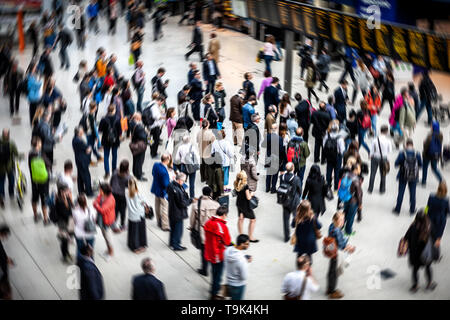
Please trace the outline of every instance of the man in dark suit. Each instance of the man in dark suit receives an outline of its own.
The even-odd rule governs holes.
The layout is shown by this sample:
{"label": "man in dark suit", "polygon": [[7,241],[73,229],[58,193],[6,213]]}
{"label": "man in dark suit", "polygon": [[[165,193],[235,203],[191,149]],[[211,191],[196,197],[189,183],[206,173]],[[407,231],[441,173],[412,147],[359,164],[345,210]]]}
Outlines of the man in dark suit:
{"label": "man in dark suit", "polygon": [[284,171],[287,162],[287,158],[285,150],[283,143],[283,139],[278,135],[278,125],[274,122],[271,129],[267,134],[262,146],[267,148],[266,151],[266,163],[265,165],[267,169],[266,178],[266,192],[276,193],[276,186],[278,178],[279,171]]}
{"label": "man in dark suit", "polygon": [[209,93],[213,93],[216,80],[221,78],[220,77],[220,72],[215,61],[210,53],[206,53],[206,59],[203,63],[203,77],[206,87],[206,92]]}
{"label": "man in dark suit", "polygon": [[311,121],[311,117],[310,104],[306,99],[302,99],[302,98],[301,94],[297,93],[296,92],[295,98],[298,102],[298,104],[295,108],[296,117],[298,124],[298,126],[302,128],[304,133],[303,137],[304,141],[308,142],[309,134],[309,129]]}
{"label": "man in dark suit", "polygon": [[259,114],[255,112],[255,113],[251,115],[251,121],[244,133],[244,142],[241,149],[241,153],[247,160],[252,153],[255,158],[255,164],[257,164],[259,159],[260,151],[260,147],[261,135],[258,126],[261,118]]}
{"label": "man in dark suit", "polygon": [[273,77],[271,85],[265,88],[264,93],[264,100],[265,110],[264,119],[266,118],[268,113],[269,113],[268,109],[270,105],[274,105],[278,107],[280,101],[279,96],[279,80],[277,77]]}
{"label": "man in dark suit", "polygon": [[200,80],[201,76],[199,71],[198,71],[194,74],[194,78],[190,83],[191,89],[190,94],[190,98],[195,101],[192,104],[192,108],[193,116],[196,121],[200,121],[200,103],[203,96],[203,93],[202,84]]}
{"label": "man in dark suit", "polygon": [[196,26],[194,27],[192,41],[190,45],[191,49],[188,53],[185,54],[185,59],[188,60],[189,56],[194,52],[199,52],[200,60],[201,61],[205,60],[204,59],[203,54],[203,40],[202,33],[200,28],[201,24],[201,21],[196,21]]}
{"label": "man in dark suit", "polygon": [[75,135],[72,141],[73,150],[74,150],[76,166],[78,175],[77,180],[79,193],[85,193],[89,197],[94,195],[92,190],[91,183],[91,178],[89,170],[89,164],[90,166],[92,148],[88,145],[83,128],[80,126],[75,128]]}
{"label": "man in dark suit", "polygon": [[348,83],[345,79],[340,82],[340,86],[335,90],[334,94],[335,102],[334,106],[336,110],[337,114],[337,118],[340,122],[341,124],[345,124],[346,118],[346,104],[348,100],[347,87]]}
{"label": "man in dark suit", "polygon": [[89,244],[80,248],[80,254],[78,257],[77,264],[79,268],[80,272],[80,285],[79,296],[80,300],[104,300],[104,293],[103,278],[100,272],[96,266],[93,259],[93,249]]}
{"label": "man in dark suit", "polygon": [[167,300],[166,293],[165,294],[164,284],[153,275],[154,271],[154,267],[149,257],[142,260],[141,266],[144,273],[145,274],[134,276],[132,282],[132,299],[135,300]]}
{"label": "man in dark suit", "polygon": [[[321,101],[319,104],[319,110],[313,113],[311,118],[311,122],[313,125],[312,134],[315,138],[314,159],[314,163],[318,163],[320,160],[320,151],[322,147],[323,143],[323,138],[325,134],[331,119],[330,115],[327,111],[325,102]],[[325,163],[325,160],[322,153],[322,164]]]}
{"label": "man in dark suit", "polygon": [[167,81],[163,83],[162,78],[164,75],[166,71],[163,67],[159,68],[156,75],[151,79],[152,87],[152,94],[155,92],[159,92],[160,95],[164,96],[164,98],[167,98],[166,89],[168,85],[168,81]]}
{"label": "man in dark suit", "polygon": [[195,73],[198,71],[197,67],[197,63],[193,62],[192,61],[189,65],[190,69],[189,69],[187,77],[188,77],[188,83],[190,83],[194,78]]}

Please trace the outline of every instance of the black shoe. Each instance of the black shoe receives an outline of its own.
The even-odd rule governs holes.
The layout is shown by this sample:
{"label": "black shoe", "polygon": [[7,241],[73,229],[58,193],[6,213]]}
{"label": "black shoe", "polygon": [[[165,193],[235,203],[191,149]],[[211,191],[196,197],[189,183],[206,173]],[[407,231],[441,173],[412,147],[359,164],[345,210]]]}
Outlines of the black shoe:
{"label": "black shoe", "polygon": [[273,194],[277,193],[277,191],[275,190],[271,190],[270,193]]}
{"label": "black shoe", "polygon": [[175,251],[182,251],[187,250],[187,248],[182,246],[181,246],[177,248],[172,249]]}
{"label": "black shoe", "polygon": [[203,276],[207,277],[208,276],[207,272],[201,269],[197,269],[197,272]]}
{"label": "black shoe", "polygon": [[372,190],[367,190],[368,194],[372,194]]}
{"label": "black shoe", "polygon": [[291,239],[289,238],[285,238],[284,241],[286,243]]}
{"label": "black shoe", "polygon": [[142,177],[136,180],[143,182],[149,181],[148,180],[148,179],[144,177]]}
{"label": "black shoe", "polygon": [[252,243],[257,243],[260,241],[257,239],[253,239],[255,240],[248,240]]}
{"label": "black shoe", "polygon": [[411,216],[416,214],[416,210],[412,211],[410,211],[410,214]]}
{"label": "black shoe", "polygon": [[399,215],[401,213],[394,208],[392,211],[392,213],[397,214],[395,215]]}
{"label": "black shoe", "polygon": [[188,61],[188,57],[185,53],[185,60]]}
{"label": "black shoe", "polygon": [[5,208],[4,201],[3,199],[0,199],[0,206],[3,210]]}
{"label": "black shoe", "polygon": [[361,214],[360,216],[359,214],[357,217],[357,222],[361,222],[362,218]]}

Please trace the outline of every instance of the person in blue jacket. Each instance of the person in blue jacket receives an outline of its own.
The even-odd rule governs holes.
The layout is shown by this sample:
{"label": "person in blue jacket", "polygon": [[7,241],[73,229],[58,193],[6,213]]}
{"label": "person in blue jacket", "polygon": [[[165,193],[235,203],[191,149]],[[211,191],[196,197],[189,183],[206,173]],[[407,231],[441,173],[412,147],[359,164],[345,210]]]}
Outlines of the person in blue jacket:
{"label": "person in blue jacket", "polygon": [[419,168],[422,167],[422,158],[419,152],[415,151],[412,139],[408,139],[406,143],[406,147],[404,151],[400,152],[395,162],[395,167],[400,167],[397,176],[397,180],[399,180],[399,188],[396,207],[393,209],[393,213],[399,215],[403,199],[407,184],[409,189],[410,195],[410,213],[411,215],[415,214],[416,208],[416,187],[419,176]]}
{"label": "person in blue jacket", "polygon": [[35,113],[38,106],[41,100],[41,96],[40,91],[42,85],[42,81],[39,78],[37,72],[37,65],[35,65],[32,70],[28,77],[28,81],[27,85],[28,93],[27,97],[30,105],[29,112],[30,124],[31,124]]}
{"label": "person in blue jacket", "polygon": [[427,213],[429,217],[431,224],[431,235],[434,242],[435,247],[439,248],[446,224],[447,217],[450,213],[450,208],[449,199],[447,196],[447,187],[445,181],[441,181],[438,187],[436,194],[430,194],[427,204]]}
{"label": "person in blue jacket", "polygon": [[163,231],[170,231],[169,221],[168,214],[168,209],[167,188],[170,183],[170,179],[168,171],[168,165],[170,161],[170,154],[165,153],[161,157],[161,162],[156,162],[153,166],[152,172],[153,180],[151,191],[155,196],[155,213],[158,225]]}
{"label": "person in blue jacket", "polygon": [[255,112],[254,106],[257,104],[257,101],[255,96],[251,96],[247,102],[243,107],[242,109],[243,121],[244,122],[243,125],[245,131],[249,126],[251,123],[251,117]]}
{"label": "person in blue jacket", "polygon": [[99,6],[97,0],[92,0],[90,4],[88,6],[86,10],[86,12],[89,18],[89,30],[95,29],[95,32],[98,33],[99,31],[98,20]]}

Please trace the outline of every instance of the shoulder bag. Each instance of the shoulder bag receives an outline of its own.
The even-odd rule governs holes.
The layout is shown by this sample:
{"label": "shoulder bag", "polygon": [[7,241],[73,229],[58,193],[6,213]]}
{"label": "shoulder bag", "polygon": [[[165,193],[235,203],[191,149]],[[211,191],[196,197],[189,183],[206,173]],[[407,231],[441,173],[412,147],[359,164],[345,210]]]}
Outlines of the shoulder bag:
{"label": "shoulder bag", "polygon": [[256,196],[252,196],[252,197],[249,201],[249,206],[251,210],[252,208],[252,210],[257,208],[259,204],[259,200]]}
{"label": "shoulder bag", "polygon": [[[134,156],[141,153],[146,151],[147,147],[147,143],[141,140],[139,140],[135,142],[130,142],[129,147],[131,151],[133,156]],[[139,125],[135,125],[135,126],[133,129],[132,137],[134,136],[134,132],[136,128]]]}
{"label": "shoulder bag", "polygon": [[295,297],[290,297],[286,294],[284,298],[286,300],[302,300],[302,298],[304,294],[305,291],[308,278],[307,274],[305,273],[304,279],[302,281],[301,289],[299,295]]}
{"label": "shoulder bag", "polygon": [[88,216],[85,222],[84,223],[84,231],[87,233],[93,233],[95,234],[97,232],[96,227],[96,225],[91,216],[90,210],[88,207]]}
{"label": "shoulder bag", "polygon": [[201,225],[200,222],[200,213],[201,198],[199,198],[198,203],[198,211],[196,214],[196,221],[198,229],[194,227],[194,228],[191,229],[191,235],[190,233],[191,238],[191,242],[194,246],[197,249],[201,250],[202,246],[202,244],[200,232]]}
{"label": "shoulder bag", "polygon": [[199,171],[200,166],[197,160],[194,152],[192,149],[192,143],[189,150],[188,158],[189,162],[189,163],[182,164],[183,169],[186,174],[190,174],[195,173],[198,169]]}
{"label": "shoulder bag", "polygon": [[378,143],[381,159],[382,160],[380,160],[382,164],[381,169],[381,174],[385,176],[389,173],[390,169],[390,164],[387,158],[385,159],[383,158],[382,151],[380,143],[380,140],[378,136]]}

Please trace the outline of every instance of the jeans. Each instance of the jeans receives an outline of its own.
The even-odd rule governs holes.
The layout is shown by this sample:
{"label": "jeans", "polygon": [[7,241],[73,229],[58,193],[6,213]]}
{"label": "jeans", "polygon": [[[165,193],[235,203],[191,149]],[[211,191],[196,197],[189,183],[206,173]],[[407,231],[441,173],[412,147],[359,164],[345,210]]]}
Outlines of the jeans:
{"label": "jeans", "polygon": [[266,71],[268,71],[272,73],[271,68],[271,66],[270,66],[273,59],[273,56],[268,55],[264,55],[264,59],[266,66]]}
{"label": "jeans", "polygon": [[396,212],[400,212],[402,204],[404,194],[406,189],[406,185],[408,185],[409,190],[410,194],[410,213],[411,213],[415,212],[416,202],[416,181],[408,182],[404,180],[399,180],[399,188],[398,192],[397,203],[395,209]]}
{"label": "jeans", "polygon": [[290,226],[289,222],[291,215],[294,216],[295,216],[295,210],[293,211],[290,210],[290,208],[287,208],[283,207],[283,223],[284,239],[286,243],[290,238]]}
{"label": "jeans", "polygon": [[327,277],[327,294],[333,293],[336,289],[338,277],[337,276],[337,257],[335,258],[330,259],[329,267]]}
{"label": "jeans", "polygon": [[3,199],[4,199],[5,195],[5,190],[4,186],[5,184],[6,176],[8,176],[8,188],[9,194],[11,197],[14,196],[14,192],[15,180],[14,170],[9,171],[11,172],[7,172],[3,174],[0,174],[0,198]]}
{"label": "jeans", "polygon": [[331,182],[333,172],[334,170],[334,190],[338,190],[339,177],[339,173],[341,168],[342,160],[342,156],[338,154],[336,163],[330,163],[330,165],[327,161],[326,170],[326,180],[329,187],[331,188],[332,184],[331,185],[332,181]]}
{"label": "jeans", "polygon": [[276,174],[272,175],[266,175],[266,192],[272,191],[276,191],[276,186],[278,178],[278,171]]}
{"label": "jeans", "polygon": [[137,96],[137,102],[136,107],[138,112],[142,113],[142,107],[143,97],[145,89],[143,85],[136,90]]}
{"label": "jeans", "polygon": [[224,177],[224,186],[227,186],[229,183],[229,174],[230,168],[228,165],[227,167],[223,167]]}
{"label": "jeans", "polygon": [[93,135],[88,135],[87,138],[88,145],[91,146],[93,153],[97,159],[97,160],[101,158],[101,156],[98,151],[95,142],[96,137]]}
{"label": "jeans", "polygon": [[373,134],[376,136],[377,134],[377,114],[373,114],[375,115],[371,115],[371,122]]}
{"label": "jeans", "polygon": [[429,159],[425,157],[423,159],[423,167],[422,184],[426,184],[428,169],[428,167],[431,161],[431,166],[432,170],[436,176],[440,183],[442,181],[442,177],[439,171],[437,166],[438,164],[438,160],[430,159]]}
{"label": "jeans", "polygon": [[153,143],[151,144],[150,149],[151,157],[154,158],[157,156],[157,152],[160,138],[161,130],[159,126],[157,126],[150,130],[153,140]]}
{"label": "jeans", "polygon": [[145,158],[145,152],[143,152],[134,156],[133,157],[133,161],[132,170],[133,174],[136,178],[137,179],[141,179],[142,177],[142,169]]}
{"label": "jeans", "polygon": [[380,185],[380,193],[384,193],[386,189],[385,184],[386,186],[386,176],[382,174],[382,163],[383,163],[380,158],[372,158],[371,161],[370,174],[370,178],[368,191],[372,193],[374,186],[374,182],[375,178],[378,168],[380,169],[380,180],[381,178]]}
{"label": "jeans", "polygon": [[221,281],[224,265],[223,261],[218,263],[211,263],[212,267],[212,285],[211,294],[212,296],[216,296],[219,292],[221,287]]}
{"label": "jeans", "polygon": [[344,204],[345,222],[345,233],[350,234],[352,233],[352,228],[354,220],[358,207],[358,206],[357,202],[353,202],[350,200]]}
{"label": "jeans", "polygon": [[190,197],[192,200],[195,196],[195,184],[196,172],[194,172],[188,175],[189,181],[189,191]]}
{"label": "jeans", "polygon": [[232,286],[228,285],[228,287],[229,293],[231,297],[231,300],[243,300],[244,290],[245,292],[245,285],[239,286]]}
{"label": "jeans", "polygon": [[427,110],[428,120],[427,120],[429,125],[431,125],[432,121],[432,111],[431,102],[426,100],[423,100],[420,102],[420,106],[416,115],[416,120],[417,122],[424,108],[426,107]]}
{"label": "jeans", "polygon": [[216,80],[216,76],[214,75],[215,76],[210,76],[206,79],[204,79],[208,81],[208,85],[207,83],[206,88],[205,94],[210,93],[214,93]]}
{"label": "jeans", "polygon": [[112,151],[112,171],[116,170],[117,166],[117,153],[118,147],[113,147],[115,146],[111,147],[104,147],[104,164],[105,174],[109,174],[110,172],[109,161],[110,151]]}
{"label": "jeans", "polygon": [[61,68],[66,67],[66,69],[68,69],[70,68],[70,64],[68,55],[65,47],[64,47],[60,49],[59,55],[61,62]]}
{"label": "jeans", "polygon": [[181,241],[183,230],[183,220],[178,221],[174,221],[169,219],[170,226],[169,243],[170,246],[178,250],[181,246]]}
{"label": "jeans", "polygon": [[91,178],[89,170],[89,164],[86,166],[81,166],[77,165],[77,171],[78,175],[77,180],[78,192],[80,193],[84,193],[88,196],[93,195],[91,183]]}
{"label": "jeans", "polygon": [[77,250],[77,257],[81,256],[80,255],[80,248],[88,244],[93,248],[94,248],[95,238],[89,239],[76,238]]}
{"label": "jeans", "polygon": [[306,165],[302,166],[304,167],[300,167],[298,172],[297,173],[298,177],[299,176],[301,184],[302,187],[303,185],[303,181],[306,168]]}
{"label": "jeans", "polygon": [[368,154],[370,154],[370,150],[367,144],[364,139],[368,129],[358,128],[358,135],[359,149],[362,145],[364,147]]}

